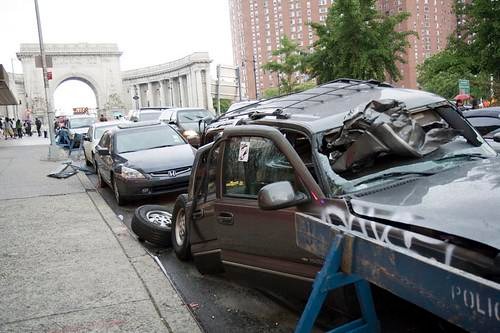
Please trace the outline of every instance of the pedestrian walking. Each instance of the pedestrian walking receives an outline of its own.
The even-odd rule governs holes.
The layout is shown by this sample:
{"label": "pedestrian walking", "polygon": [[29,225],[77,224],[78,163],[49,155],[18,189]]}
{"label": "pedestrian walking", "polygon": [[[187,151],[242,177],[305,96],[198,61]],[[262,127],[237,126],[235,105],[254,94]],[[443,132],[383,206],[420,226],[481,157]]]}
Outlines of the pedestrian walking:
{"label": "pedestrian walking", "polygon": [[27,135],[31,137],[32,135],[32,130],[31,121],[29,120],[27,120],[24,125],[25,129]]}
{"label": "pedestrian walking", "polygon": [[0,118],[0,136],[4,135],[3,134],[3,122],[1,116]]}
{"label": "pedestrian walking", "polygon": [[42,124],[40,120],[37,118],[36,117],[35,124],[36,128],[39,138],[41,135],[41,128]]}
{"label": "pedestrian walking", "polygon": [[21,138],[22,138],[23,134],[22,129],[22,124],[19,118],[18,120],[17,118],[15,126],[17,133],[18,137]]}
{"label": "pedestrian walking", "polygon": [[9,135],[11,137],[9,138],[14,138],[13,124],[11,120],[7,117],[5,118],[4,127],[4,135],[6,140]]}
{"label": "pedestrian walking", "polygon": [[44,124],[42,124],[41,127],[42,130],[44,135],[44,138],[48,138],[48,134],[47,131],[48,133],[47,126]]}
{"label": "pedestrian walking", "polygon": [[104,122],[108,120],[107,119],[104,115],[105,114],[101,114],[99,120],[100,122]]}

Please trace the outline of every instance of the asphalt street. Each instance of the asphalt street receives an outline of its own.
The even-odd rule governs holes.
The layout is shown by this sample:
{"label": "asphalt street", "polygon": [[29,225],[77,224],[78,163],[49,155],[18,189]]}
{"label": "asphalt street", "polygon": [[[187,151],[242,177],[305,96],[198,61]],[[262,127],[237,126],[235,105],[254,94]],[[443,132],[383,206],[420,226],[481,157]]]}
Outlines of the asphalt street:
{"label": "asphalt street", "polygon": [[[198,272],[192,262],[182,262],[178,260],[172,250],[157,248],[148,243],[142,244],[153,254],[157,256],[171,280],[178,290],[185,302],[190,305],[191,310],[206,332],[222,332],[230,330],[234,332],[292,332],[298,319],[297,311],[290,310],[291,304],[284,305],[260,291],[240,285],[222,276],[202,275]],[[177,194],[160,196],[145,200],[133,202],[124,206],[118,206],[111,190],[106,187],[97,190],[115,213],[129,228],[134,211],[138,206],[146,204],[162,204],[172,211]],[[96,185],[97,180],[96,175],[88,175],[91,182]]]}
{"label": "asphalt street", "polygon": [[[304,304],[298,301],[289,299],[284,295],[278,295],[248,287],[238,283],[223,275],[201,275],[196,269],[193,263],[179,261],[171,249],[157,248],[148,243],[142,244],[154,255],[156,255],[167,273],[167,277],[173,282],[184,301],[190,305],[191,310],[200,324],[206,332],[290,332],[294,330]],[[375,288],[374,292],[377,311],[383,332],[462,332],[460,329],[421,309],[381,290]],[[135,209],[143,204],[160,204],[172,211],[177,194],[159,196],[140,201],[132,202],[124,206],[118,206],[111,190],[106,186],[98,191],[118,217],[130,228],[130,223]],[[318,331],[329,328],[328,324],[339,318],[331,318],[330,314],[324,314],[318,325]],[[88,175],[93,184],[97,183],[96,175]]]}

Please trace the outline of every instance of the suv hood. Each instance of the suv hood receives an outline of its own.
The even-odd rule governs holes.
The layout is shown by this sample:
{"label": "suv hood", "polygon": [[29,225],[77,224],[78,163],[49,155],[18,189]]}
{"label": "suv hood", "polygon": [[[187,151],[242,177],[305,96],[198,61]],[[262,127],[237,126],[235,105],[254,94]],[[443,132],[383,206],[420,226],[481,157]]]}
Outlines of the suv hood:
{"label": "suv hood", "polygon": [[392,182],[388,180],[386,183],[350,195],[350,201],[353,212],[367,219],[382,219],[412,226],[420,227],[461,237],[485,244],[500,250],[500,159],[495,158],[486,160],[463,162],[460,166],[437,173],[433,175],[406,179]]}
{"label": "suv hood", "polygon": [[149,173],[158,171],[174,169],[182,167],[192,166],[194,159],[194,152],[192,147],[188,144],[184,144],[175,146],[158,148],[132,152],[119,154],[119,156],[127,161],[124,165],[141,170],[145,173]]}

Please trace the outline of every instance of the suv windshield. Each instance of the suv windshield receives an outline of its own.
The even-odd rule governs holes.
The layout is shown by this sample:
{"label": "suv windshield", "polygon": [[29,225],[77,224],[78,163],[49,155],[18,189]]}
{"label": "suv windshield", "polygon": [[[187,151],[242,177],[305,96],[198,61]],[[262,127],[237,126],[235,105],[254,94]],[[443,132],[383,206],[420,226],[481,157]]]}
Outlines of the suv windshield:
{"label": "suv windshield", "polygon": [[150,128],[144,127],[120,131],[116,135],[116,149],[117,153],[123,153],[166,147],[184,144],[186,143],[181,136],[169,126],[155,126]]}
{"label": "suv windshield", "polygon": [[189,110],[179,111],[177,117],[178,117],[178,121],[180,124],[197,122],[201,119],[212,116],[212,114],[207,110],[199,109],[201,110]]}
{"label": "suv windshield", "polygon": [[371,104],[363,111],[351,112],[346,115],[342,126],[323,133],[319,158],[329,180],[331,193],[335,195],[363,190],[381,183],[413,177],[426,177],[458,166],[469,161],[492,157],[497,155],[464,120],[448,105],[435,108],[422,107],[417,110],[407,110],[402,102],[392,101],[390,105]]}
{"label": "suv windshield", "polygon": [[72,129],[87,127],[89,127],[96,122],[96,119],[93,117],[90,117],[86,118],[73,118],[69,120],[69,128]]}

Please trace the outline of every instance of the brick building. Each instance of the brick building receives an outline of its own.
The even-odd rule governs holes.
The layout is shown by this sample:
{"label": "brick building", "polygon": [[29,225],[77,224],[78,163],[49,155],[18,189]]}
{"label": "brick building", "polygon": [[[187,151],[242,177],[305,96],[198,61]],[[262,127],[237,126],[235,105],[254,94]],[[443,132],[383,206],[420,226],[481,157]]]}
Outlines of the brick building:
{"label": "brick building", "polygon": [[[255,98],[257,88],[257,96],[261,96],[263,91],[270,87],[278,85],[277,75],[262,71],[261,66],[272,59],[272,51],[278,48],[281,38],[285,35],[296,42],[305,50],[309,49],[316,38],[308,22],[321,22],[326,19],[328,8],[335,0],[229,0],[230,15],[234,63],[241,68],[241,80],[247,88],[246,94],[248,98]],[[407,63],[399,66],[404,79],[394,84],[409,88],[417,88],[416,77],[416,66],[421,63],[428,57],[438,52],[446,47],[447,38],[456,27],[457,19],[452,10],[453,0],[377,0],[377,7],[383,13],[391,14],[403,11],[409,12],[412,16],[401,25],[400,29],[417,31],[420,38],[410,37],[411,45],[407,52]]]}

